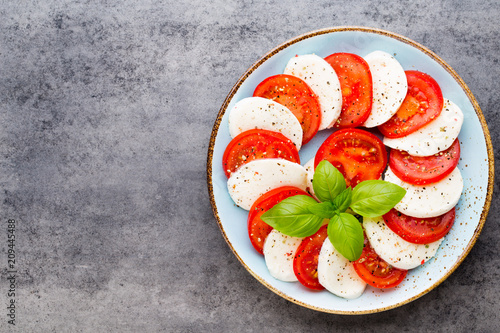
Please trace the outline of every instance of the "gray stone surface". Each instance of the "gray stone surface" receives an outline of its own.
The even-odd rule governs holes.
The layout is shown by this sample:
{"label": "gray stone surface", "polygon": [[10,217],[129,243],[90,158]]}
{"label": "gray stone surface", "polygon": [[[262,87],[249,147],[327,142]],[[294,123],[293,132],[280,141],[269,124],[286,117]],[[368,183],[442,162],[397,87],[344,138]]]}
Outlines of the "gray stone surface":
{"label": "gray stone surface", "polygon": [[[389,30],[409,37],[436,52],[456,70],[476,97],[486,117],[498,157],[500,123],[499,118],[499,1],[315,1],[295,3],[291,1],[98,1],[46,1],[0,1],[0,196],[0,248],[1,290],[0,331],[5,332],[253,332],[323,332],[348,331],[386,332],[415,331],[500,332],[499,250],[500,239],[498,193],[496,188],[489,216],[477,243],[461,266],[438,288],[410,304],[383,313],[361,316],[340,316],[312,311],[284,300],[260,284],[240,264],[226,244],[212,214],[206,186],[206,156],[211,129],[221,103],[241,74],[267,51],[294,36],[320,28],[343,25],[359,25]],[[17,282],[16,327],[7,325],[7,219],[16,219]]]}

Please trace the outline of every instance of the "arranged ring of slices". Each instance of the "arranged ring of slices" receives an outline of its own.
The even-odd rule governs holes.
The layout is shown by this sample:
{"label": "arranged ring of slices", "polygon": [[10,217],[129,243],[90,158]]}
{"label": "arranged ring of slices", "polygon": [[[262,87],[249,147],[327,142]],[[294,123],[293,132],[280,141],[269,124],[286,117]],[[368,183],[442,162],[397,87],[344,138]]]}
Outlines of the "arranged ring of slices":
{"label": "arranged ring of slices", "polygon": [[[340,297],[350,299],[360,297],[368,284],[376,288],[393,288],[404,281],[408,270],[422,265],[435,255],[458,215],[455,210],[463,189],[463,179],[457,166],[460,160],[460,144],[458,138],[464,117],[459,107],[443,96],[439,85],[430,75],[416,70],[404,70],[395,56],[383,51],[376,51],[366,55],[336,53],[323,58],[313,54],[297,55],[288,61],[283,74],[268,77],[255,87],[254,96],[240,99],[229,112],[229,132],[233,139],[224,152],[223,167],[228,178],[227,187],[232,200],[241,208],[249,211],[247,226],[251,244],[262,255],[272,277],[284,281],[298,281],[311,290],[325,289]],[[365,246],[359,259],[352,263],[337,252],[327,236],[325,224],[316,234],[303,238],[287,236],[272,228],[260,219],[261,215],[283,199],[296,195],[310,195],[315,199],[312,182],[316,166],[326,158],[343,174],[348,187],[365,180],[380,179],[399,185],[406,190],[406,195],[393,209],[383,216],[366,218],[361,222],[365,233]],[[314,158],[301,165],[299,151],[317,132],[327,130],[332,132],[319,148]]]}

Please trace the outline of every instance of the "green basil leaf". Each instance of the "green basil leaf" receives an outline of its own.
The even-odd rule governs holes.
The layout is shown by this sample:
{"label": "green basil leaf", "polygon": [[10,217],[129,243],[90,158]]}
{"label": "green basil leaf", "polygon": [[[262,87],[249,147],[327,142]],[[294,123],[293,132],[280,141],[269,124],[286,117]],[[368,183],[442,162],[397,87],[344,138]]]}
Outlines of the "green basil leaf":
{"label": "green basil leaf", "polygon": [[339,211],[337,207],[332,202],[329,201],[325,202],[318,203],[314,205],[308,206],[308,210],[315,215],[320,217],[323,218],[329,219],[337,213],[339,213]]}
{"label": "green basil leaf", "polygon": [[323,221],[322,217],[317,216],[309,211],[308,207],[317,204],[317,201],[309,196],[303,195],[296,195],[285,199],[271,208],[261,216],[261,219],[270,226],[286,235],[293,237],[306,237],[311,235],[318,231]]}
{"label": "green basil leaf", "polygon": [[406,190],[395,184],[381,180],[369,180],[360,183],[353,189],[352,200],[350,207],[354,212],[365,217],[375,217],[383,215],[395,206],[406,194]]}
{"label": "green basil leaf", "polygon": [[349,207],[351,203],[352,197],[352,189],[349,187],[343,191],[334,199],[333,204],[337,207],[340,212],[345,212]]}
{"label": "green basil leaf", "polygon": [[336,169],[328,160],[322,160],[315,169],[313,180],[313,189],[316,196],[320,201],[324,202],[329,201],[333,201],[337,195],[339,195],[346,187],[345,179],[341,172]]}
{"label": "green basil leaf", "polygon": [[353,215],[346,213],[341,213],[341,214],[333,216],[330,220],[327,230],[328,237],[331,242],[337,251],[350,261],[356,261],[361,255],[364,242],[363,230],[361,224]]}

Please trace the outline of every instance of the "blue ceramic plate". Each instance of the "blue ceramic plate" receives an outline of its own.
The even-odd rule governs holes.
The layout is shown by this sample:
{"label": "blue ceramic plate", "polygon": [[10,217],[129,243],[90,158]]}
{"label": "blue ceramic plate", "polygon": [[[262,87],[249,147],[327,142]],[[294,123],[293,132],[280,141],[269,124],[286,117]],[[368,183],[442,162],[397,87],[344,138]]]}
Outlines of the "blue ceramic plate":
{"label": "blue ceramic plate", "polygon": [[[256,63],[242,76],[232,89],[221,108],[213,129],[209,147],[207,170],[209,192],[214,214],[227,243],[245,268],[266,287],[288,300],[308,308],[326,312],[344,314],[358,314],[378,312],[403,305],[429,292],[443,281],[455,270],[472,248],[483,226],[490,205],[493,188],[493,153],[489,133],[482,113],[475,99],[465,84],[453,69],[435,54],[421,45],[402,36],[382,30],[358,27],[340,27],[314,31],[297,37],[275,48]],[[394,55],[405,70],[413,69],[428,73],[439,83],[444,96],[454,102],[462,109],[465,119],[459,138],[461,145],[461,159],[458,166],[464,179],[464,189],[456,210],[457,214],[454,226],[441,245],[435,257],[423,265],[410,271],[402,285],[387,291],[368,286],[363,295],[357,299],[351,300],[340,298],[326,291],[316,292],[305,288],[299,283],[281,282],[270,276],[262,256],[255,251],[249,240],[247,232],[247,211],[237,207],[230,198],[226,186],[227,180],[222,168],[222,156],[226,146],[230,141],[228,126],[228,112],[237,101],[252,95],[255,88],[261,81],[269,76],[282,73],[289,59],[296,55],[315,53],[322,57],[338,52],[349,52],[364,56],[375,50],[382,50]],[[302,164],[312,158],[320,145],[332,130],[319,132],[300,152]]]}

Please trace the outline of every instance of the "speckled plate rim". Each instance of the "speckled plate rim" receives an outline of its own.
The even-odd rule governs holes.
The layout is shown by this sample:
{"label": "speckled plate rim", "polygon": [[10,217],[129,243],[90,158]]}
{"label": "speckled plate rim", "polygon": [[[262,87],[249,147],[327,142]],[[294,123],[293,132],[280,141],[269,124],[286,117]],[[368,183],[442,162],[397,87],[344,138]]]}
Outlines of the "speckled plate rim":
{"label": "speckled plate rim", "polygon": [[[273,292],[290,301],[307,308],[323,312],[338,314],[357,315],[381,312],[404,305],[428,293],[440,284],[458,268],[470,251],[477,240],[485,222],[491,204],[494,180],[494,157],[490,134],[483,114],[475,98],[465,83],[455,71],[443,60],[439,56],[422,45],[406,37],[395,33],[380,29],[356,26],[341,26],[312,31],[298,36],[283,43],[270,51],[248,69],[240,78],[231,90],[220,109],[213,127],[209,143],[207,161],[207,184],[212,210],[224,238],[236,257],[249,273],[261,283]],[[484,203],[479,222],[472,237],[464,250],[457,260],[454,266],[450,268],[444,276],[429,287],[414,296],[392,305],[375,309],[358,311],[346,311],[326,309],[307,304],[293,298],[270,285],[251,269],[247,265],[238,254],[232,245],[225,232],[219,216],[213,190],[212,173],[212,163],[216,139],[222,119],[232,99],[245,80],[261,65],[277,53],[294,44],[306,39],[325,34],[346,31],[355,31],[383,35],[395,39],[411,46],[421,51],[434,60],[448,72],[461,87],[472,105],[482,128],[488,156],[488,175],[487,190]]]}

